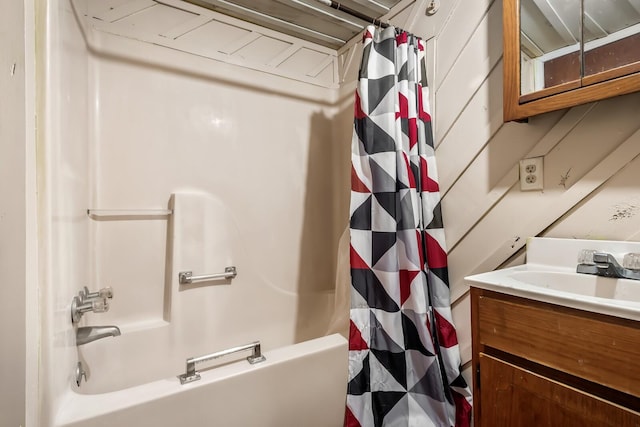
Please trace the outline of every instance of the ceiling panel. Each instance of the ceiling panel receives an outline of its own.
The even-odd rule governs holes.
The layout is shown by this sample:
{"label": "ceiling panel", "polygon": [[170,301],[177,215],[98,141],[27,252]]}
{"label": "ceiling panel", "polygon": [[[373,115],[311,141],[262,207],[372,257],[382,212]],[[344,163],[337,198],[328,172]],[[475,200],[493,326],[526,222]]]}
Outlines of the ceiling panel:
{"label": "ceiling panel", "polygon": [[[339,48],[360,32],[369,22],[357,18],[342,11],[336,10],[316,0],[183,0],[191,3],[286,34],[332,48]],[[341,5],[357,11],[373,18],[380,18],[402,0],[342,0]]]}

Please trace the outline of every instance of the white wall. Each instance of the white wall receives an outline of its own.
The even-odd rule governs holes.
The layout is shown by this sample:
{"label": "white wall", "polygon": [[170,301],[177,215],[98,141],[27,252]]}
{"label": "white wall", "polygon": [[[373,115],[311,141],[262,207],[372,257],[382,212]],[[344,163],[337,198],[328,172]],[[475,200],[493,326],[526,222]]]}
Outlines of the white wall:
{"label": "white wall", "polygon": [[32,79],[25,68],[28,64],[25,52],[27,46],[25,38],[25,5],[17,1],[4,5],[0,20],[0,92],[3,100],[0,104],[0,204],[0,269],[2,280],[0,287],[0,370],[0,426],[15,427],[25,424],[25,372],[27,351],[25,302],[26,298],[26,235],[27,231],[26,196],[27,185],[26,180],[27,151],[32,150],[33,146],[27,144],[27,99],[27,86]]}

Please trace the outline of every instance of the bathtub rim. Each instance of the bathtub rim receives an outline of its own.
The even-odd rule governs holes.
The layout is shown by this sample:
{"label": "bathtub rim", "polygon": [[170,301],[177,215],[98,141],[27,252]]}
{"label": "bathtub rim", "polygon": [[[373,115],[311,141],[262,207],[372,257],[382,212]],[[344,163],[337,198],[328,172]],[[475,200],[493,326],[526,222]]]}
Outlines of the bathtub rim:
{"label": "bathtub rim", "polygon": [[252,365],[243,359],[217,367],[201,371],[202,379],[189,384],[181,385],[177,377],[181,372],[169,378],[165,378],[117,391],[95,394],[80,394],[70,384],[65,394],[60,400],[61,404],[55,416],[53,426],[57,427],[80,422],[100,416],[104,416],[115,411],[122,410],[181,393],[185,390],[205,387],[212,383],[222,381],[248,372],[267,368],[277,365],[286,363],[292,360],[324,352],[343,351],[346,360],[348,356],[348,341],[340,333],[333,334],[281,347],[263,352],[267,361]]}

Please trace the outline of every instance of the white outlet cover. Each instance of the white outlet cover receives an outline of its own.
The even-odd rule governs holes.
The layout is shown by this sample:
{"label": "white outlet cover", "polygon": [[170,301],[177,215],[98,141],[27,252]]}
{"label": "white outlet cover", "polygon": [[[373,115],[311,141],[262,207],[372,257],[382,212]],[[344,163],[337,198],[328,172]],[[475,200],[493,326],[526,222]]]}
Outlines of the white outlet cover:
{"label": "white outlet cover", "polygon": [[531,158],[520,160],[520,187],[521,191],[530,191],[543,190],[544,186],[543,177],[543,157],[534,157],[536,158]]}

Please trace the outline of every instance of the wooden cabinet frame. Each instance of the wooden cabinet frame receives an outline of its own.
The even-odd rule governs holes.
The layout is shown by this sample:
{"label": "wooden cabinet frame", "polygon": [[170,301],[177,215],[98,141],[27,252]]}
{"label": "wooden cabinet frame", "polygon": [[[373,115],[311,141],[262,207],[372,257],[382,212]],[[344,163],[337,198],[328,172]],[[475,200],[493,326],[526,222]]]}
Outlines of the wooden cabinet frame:
{"label": "wooden cabinet frame", "polygon": [[[504,121],[522,120],[535,115],[629,93],[640,90],[640,72],[587,85],[590,81],[594,81],[593,76],[582,79],[582,86],[578,87],[574,84],[570,83],[568,87],[555,87],[547,89],[547,93],[536,92],[541,98],[530,100],[530,96],[520,96],[520,0],[503,0],[503,45],[504,49],[503,66],[503,113]],[[558,93],[558,89],[567,91]]]}
{"label": "wooden cabinet frame", "polygon": [[[474,423],[475,427],[501,427],[509,424],[494,424],[496,414],[505,415],[486,407],[494,404],[491,399],[482,399],[483,393],[492,393],[502,390],[491,375],[481,369],[481,360],[495,359],[503,364],[512,365],[542,384],[546,380],[555,391],[548,396],[558,393],[592,408],[598,407],[607,412],[612,419],[625,419],[617,424],[588,424],[593,425],[614,425],[618,427],[635,427],[640,425],[640,366],[637,362],[640,357],[640,329],[639,322],[559,306],[471,287],[471,307],[473,367]],[[553,402],[547,408],[537,407],[542,411],[563,406]],[[587,424],[557,424],[567,427],[582,426]],[[582,419],[589,418],[589,413],[585,412]],[[491,413],[483,415],[483,408]]]}

